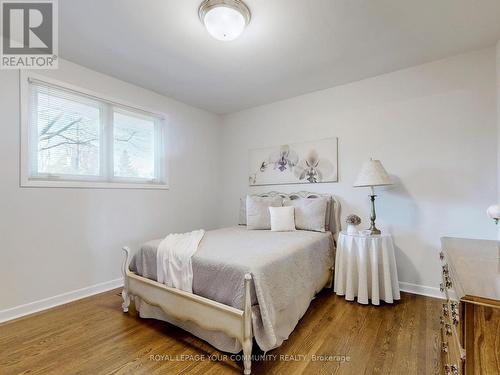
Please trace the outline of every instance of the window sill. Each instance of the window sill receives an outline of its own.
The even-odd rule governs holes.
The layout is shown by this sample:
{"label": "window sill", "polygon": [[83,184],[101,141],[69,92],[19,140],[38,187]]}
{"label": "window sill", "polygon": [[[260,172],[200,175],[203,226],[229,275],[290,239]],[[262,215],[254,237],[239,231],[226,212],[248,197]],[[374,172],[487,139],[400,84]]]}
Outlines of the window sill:
{"label": "window sill", "polygon": [[22,180],[20,186],[29,188],[33,187],[46,188],[69,188],[92,189],[134,189],[157,190],[168,190],[169,186],[165,184],[139,183],[125,182],[88,181],[55,180],[54,180],[36,179]]}

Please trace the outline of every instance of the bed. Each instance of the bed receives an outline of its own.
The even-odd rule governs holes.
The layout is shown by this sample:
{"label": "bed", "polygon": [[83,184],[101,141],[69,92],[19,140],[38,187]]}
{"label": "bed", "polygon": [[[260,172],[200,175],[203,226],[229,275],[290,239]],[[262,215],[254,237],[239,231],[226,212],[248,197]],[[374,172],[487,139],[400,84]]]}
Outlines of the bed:
{"label": "bed", "polygon": [[[192,259],[193,277],[193,294],[156,282],[156,252],[161,240],[155,240],[145,243],[133,257],[129,249],[125,247],[123,303],[123,311],[128,311],[130,299],[134,298],[135,305],[141,317],[164,320],[188,331],[206,341],[218,349],[226,352],[237,353],[243,350],[244,374],[250,374],[253,337],[262,350],[266,351],[280,346],[287,338],[306,311],[315,294],[325,287],[331,285],[334,255],[334,235],[337,231],[339,209],[337,200],[333,199],[326,214],[329,231],[325,233],[306,231],[284,232],[272,232],[268,230],[248,230],[243,226],[239,226],[207,231]],[[259,196],[279,195],[284,198],[295,199],[321,197],[319,194],[303,192],[294,194],[268,193]]]}

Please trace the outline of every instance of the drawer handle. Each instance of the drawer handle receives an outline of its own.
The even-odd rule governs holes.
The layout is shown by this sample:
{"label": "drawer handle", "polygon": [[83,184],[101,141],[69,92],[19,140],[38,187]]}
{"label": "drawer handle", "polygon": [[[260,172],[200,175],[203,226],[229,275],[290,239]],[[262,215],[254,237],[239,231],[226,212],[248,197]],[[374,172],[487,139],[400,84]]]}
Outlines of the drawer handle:
{"label": "drawer handle", "polygon": [[448,375],[458,375],[458,366],[454,364],[446,364],[445,367],[445,374]]}
{"label": "drawer handle", "polygon": [[445,326],[445,332],[447,336],[451,336],[452,335],[452,331],[451,326],[449,323],[446,323]]}
{"label": "drawer handle", "polygon": [[442,306],[442,312],[443,316],[448,316],[448,308],[446,303],[443,303]]}
{"label": "drawer handle", "polygon": [[443,275],[447,276],[449,273],[449,271],[448,264],[444,264],[443,266],[442,264],[442,271]]}
{"label": "drawer handle", "polygon": [[443,342],[442,345],[442,352],[444,353],[448,353],[448,343]]}
{"label": "drawer handle", "polygon": [[456,302],[451,302],[451,306],[450,304],[451,310],[451,314],[452,320],[454,325],[458,325],[460,321],[459,314],[458,303]]}
{"label": "drawer handle", "polygon": [[452,287],[452,283],[450,278],[448,277],[450,276],[446,276],[445,281],[445,285],[447,289],[451,289]]}

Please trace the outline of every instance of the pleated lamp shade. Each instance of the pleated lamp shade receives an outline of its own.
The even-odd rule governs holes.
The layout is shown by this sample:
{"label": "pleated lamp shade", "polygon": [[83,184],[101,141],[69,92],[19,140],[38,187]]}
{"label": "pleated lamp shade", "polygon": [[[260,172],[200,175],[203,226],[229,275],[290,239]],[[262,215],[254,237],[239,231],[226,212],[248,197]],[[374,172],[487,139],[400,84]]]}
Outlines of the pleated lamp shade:
{"label": "pleated lamp shade", "polygon": [[368,187],[390,185],[392,184],[391,180],[387,172],[380,161],[371,159],[364,163],[360,172],[354,184],[354,187]]}

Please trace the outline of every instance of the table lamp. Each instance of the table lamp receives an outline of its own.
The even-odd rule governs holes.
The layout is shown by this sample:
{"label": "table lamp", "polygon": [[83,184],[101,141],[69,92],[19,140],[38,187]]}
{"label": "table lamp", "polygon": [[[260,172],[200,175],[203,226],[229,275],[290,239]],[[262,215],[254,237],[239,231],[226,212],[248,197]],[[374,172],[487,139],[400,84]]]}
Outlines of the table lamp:
{"label": "table lamp", "polygon": [[376,218],[375,205],[375,197],[374,186],[382,186],[391,185],[392,183],[388,174],[379,160],[373,160],[371,157],[370,160],[364,163],[360,172],[354,184],[354,187],[371,187],[371,193],[370,197],[371,201],[371,218],[370,216],[371,224],[369,231],[370,235],[382,234],[380,230],[376,228],[375,222]]}

